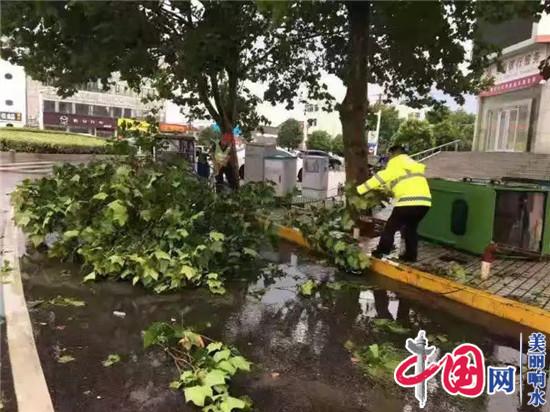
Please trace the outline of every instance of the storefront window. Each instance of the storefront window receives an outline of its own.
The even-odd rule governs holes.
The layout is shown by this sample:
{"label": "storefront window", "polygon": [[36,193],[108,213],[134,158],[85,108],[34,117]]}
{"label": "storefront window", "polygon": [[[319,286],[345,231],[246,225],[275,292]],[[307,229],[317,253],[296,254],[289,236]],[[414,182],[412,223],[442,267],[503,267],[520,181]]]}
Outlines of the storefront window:
{"label": "storefront window", "polygon": [[90,106],[86,104],[75,104],[76,114],[87,115],[91,114],[90,113]]}
{"label": "storefront window", "polygon": [[526,151],[528,136],[530,112],[530,103],[511,106],[488,110],[486,116],[485,143],[478,146],[487,151]]}
{"label": "storefront window", "polygon": [[55,112],[55,101],[48,100],[44,100],[43,103],[43,111],[46,112]]}
{"label": "storefront window", "polygon": [[111,117],[119,118],[122,117],[122,109],[118,107],[112,107],[111,110]]}
{"label": "storefront window", "polygon": [[125,108],[124,111],[124,117],[129,118],[133,117],[132,116],[132,110],[128,108]]}
{"label": "storefront window", "polygon": [[59,102],[59,112],[62,113],[72,113],[72,103],[66,102]]}
{"label": "storefront window", "polygon": [[98,106],[94,105],[93,108],[93,115],[96,116],[109,116],[109,112],[106,106]]}

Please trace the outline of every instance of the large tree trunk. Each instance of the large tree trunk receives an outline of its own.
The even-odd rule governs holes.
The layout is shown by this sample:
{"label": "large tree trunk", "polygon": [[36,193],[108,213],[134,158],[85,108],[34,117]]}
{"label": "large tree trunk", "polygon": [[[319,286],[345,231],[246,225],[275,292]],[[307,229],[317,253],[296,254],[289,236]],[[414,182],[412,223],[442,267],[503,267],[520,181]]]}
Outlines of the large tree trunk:
{"label": "large tree trunk", "polygon": [[368,163],[368,148],[366,132],[366,119],[368,107],[367,96],[368,48],[370,1],[347,1],[346,5],[348,13],[350,31],[348,63],[347,68],[348,72],[345,81],[347,89],[346,94],[339,111],[342,124],[346,177],[347,182],[358,184],[366,180],[369,176]]}

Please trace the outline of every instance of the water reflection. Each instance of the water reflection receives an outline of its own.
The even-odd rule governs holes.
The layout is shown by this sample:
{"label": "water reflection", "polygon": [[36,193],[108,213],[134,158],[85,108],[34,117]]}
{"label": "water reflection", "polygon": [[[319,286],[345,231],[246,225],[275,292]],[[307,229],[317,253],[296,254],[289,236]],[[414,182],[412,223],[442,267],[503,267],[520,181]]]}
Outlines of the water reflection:
{"label": "water reflection", "polygon": [[[332,268],[320,265],[307,256],[293,257],[294,249],[286,247],[266,255],[281,262],[268,271],[254,270],[244,278],[228,285],[228,293],[221,297],[213,296],[202,290],[183,291],[177,294],[155,296],[122,282],[107,282],[82,286],[80,274],[61,276],[59,267],[30,259],[25,264],[25,291],[29,300],[60,295],[79,297],[87,302],[86,310],[68,310],[63,308],[38,306],[32,313],[43,364],[49,382],[58,382],[55,388],[56,408],[62,411],[71,411],[76,401],[83,402],[80,381],[86,380],[86,385],[102,395],[106,410],[134,411],[147,410],[138,404],[145,398],[155,399],[155,410],[172,410],[183,401],[165,387],[175,374],[162,355],[141,349],[141,330],[153,321],[172,319],[235,345],[257,365],[254,374],[237,380],[237,390],[250,395],[261,411],[350,411],[395,412],[419,410],[412,391],[398,389],[391,380],[373,380],[365,376],[343,345],[348,339],[362,346],[389,341],[397,348],[403,348],[405,338],[414,335],[422,327],[434,340],[437,336],[448,343],[437,343],[444,352],[461,342],[477,343],[490,358],[488,364],[516,364],[519,354],[513,342],[490,335],[486,330],[434,309],[425,302],[403,298],[402,293],[388,290],[374,278],[351,276],[337,272]],[[484,412],[529,411],[520,406],[518,396],[486,396],[473,400],[453,398],[444,393],[435,378],[429,385],[428,412]],[[67,381],[51,354],[55,346],[75,352],[80,367],[79,378]],[[104,379],[105,371],[100,362],[107,353],[120,353],[132,361],[122,363],[117,369],[109,370],[109,380]],[[374,319],[394,320],[411,331],[406,336],[378,331]],[[302,297],[296,292],[305,279],[315,279],[321,286],[313,297]],[[111,314],[114,309],[127,313],[126,319],[118,319]],[[118,385],[129,392],[123,396],[112,389]],[[339,289],[326,286],[336,281],[341,285]],[[62,332],[56,329],[59,325],[67,326]]]}

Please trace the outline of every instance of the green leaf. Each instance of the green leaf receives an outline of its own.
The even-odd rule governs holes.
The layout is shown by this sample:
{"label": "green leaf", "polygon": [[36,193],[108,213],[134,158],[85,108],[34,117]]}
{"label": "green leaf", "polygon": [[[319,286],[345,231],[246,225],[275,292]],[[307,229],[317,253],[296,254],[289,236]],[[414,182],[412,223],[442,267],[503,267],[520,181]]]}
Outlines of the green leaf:
{"label": "green leaf", "polygon": [[70,230],[65,232],[64,231],[63,237],[66,241],[67,240],[78,237],[79,233],[79,231],[77,230]]}
{"label": "green leaf", "polygon": [[221,349],[223,344],[220,342],[211,342],[206,348],[209,354],[213,352]]}
{"label": "green leaf", "polygon": [[154,251],[154,256],[159,260],[165,259],[166,260],[171,260],[171,258],[169,254],[162,250],[158,249]]}
{"label": "green leaf", "polygon": [[370,354],[371,354],[372,358],[377,359],[380,357],[379,348],[378,344],[371,344],[373,345],[369,345],[368,349]]}
{"label": "green leaf", "polygon": [[34,247],[37,247],[44,242],[44,236],[40,235],[33,235],[29,237]]}
{"label": "green leaf", "polygon": [[60,306],[69,306],[80,307],[85,306],[85,302],[83,301],[68,297],[64,297],[58,296],[54,298],[49,300],[48,303],[53,305]]}
{"label": "green leaf", "polygon": [[180,273],[184,275],[187,279],[193,279],[197,274],[196,270],[192,267],[187,265],[182,265],[181,270],[180,268]]}
{"label": "green leaf", "polygon": [[94,272],[92,272],[90,273],[84,277],[83,282],[92,281],[92,280],[96,280],[96,273]]}
{"label": "green leaf", "polygon": [[215,362],[219,362],[223,360],[228,360],[231,355],[231,353],[229,349],[225,349],[217,352],[213,355],[213,359]]}
{"label": "green leaf", "polygon": [[68,363],[76,360],[75,359],[73,356],[69,355],[62,355],[64,356],[60,356],[57,360],[57,362],[63,364]]}
{"label": "green leaf", "polygon": [[128,214],[126,206],[119,200],[115,200],[107,205],[107,206],[113,213],[113,217],[114,221],[118,222],[120,226],[122,226],[126,223],[128,218]]}
{"label": "green leaf", "polygon": [[187,402],[191,402],[198,406],[204,406],[206,398],[213,396],[213,392],[211,386],[199,385],[190,387],[184,388],[184,395]]}
{"label": "green leaf", "polygon": [[209,386],[211,387],[217,385],[221,385],[225,384],[225,380],[226,378],[227,372],[218,369],[214,369],[214,370],[209,371],[203,379],[202,378],[203,385]]}
{"label": "green leaf", "polygon": [[235,356],[231,358],[230,357],[229,362],[238,369],[246,371],[250,371],[250,369],[251,363],[241,356]]}
{"label": "green leaf", "polygon": [[240,399],[234,397],[228,396],[220,403],[220,408],[221,412],[230,412],[234,409],[243,409],[246,407],[246,403]]}
{"label": "green leaf", "polygon": [[92,197],[92,199],[97,200],[105,200],[108,196],[108,194],[104,192],[100,192],[98,193]]}
{"label": "green leaf", "polygon": [[175,381],[170,382],[169,387],[171,389],[177,390],[178,389],[182,386],[182,383],[179,381],[175,380]]}
{"label": "green leaf", "polygon": [[109,354],[106,360],[102,361],[103,366],[105,367],[109,367],[119,362],[120,362],[121,359],[119,355],[117,354]]}
{"label": "green leaf", "polygon": [[258,257],[259,255],[255,250],[244,246],[243,251],[245,254],[250,256],[254,258]]}
{"label": "green leaf", "polygon": [[210,239],[214,241],[222,241],[225,239],[225,235],[219,232],[213,231],[211,231],[209,235]]}
{"label": "green leaf", "polygon": [[317,285],[316,284],[313,280],[309,279],[309,280],[300,285],[300,286],[299,290],[301,295],[306,296],[311,296],[313,292]]}
{"label": "green leaf", "polygon": [[138,283],[140,279],[139,275],[135,275],[132,280],[132,285],[134,285],[134,286]]}
{"label": "green leaf", "polygon": [[80,176],[77,174],[73,176],[70,180],[70,181],[75,182],[79,182],[80,180]]}
{"label": "green leaf", "polygon": [[218,363],[217,364],[217,368],[224,370],[230,374],[231,375],[235,374],[235,373],[237,370],[237,368],[231,363],[227,360],[223,360]]}

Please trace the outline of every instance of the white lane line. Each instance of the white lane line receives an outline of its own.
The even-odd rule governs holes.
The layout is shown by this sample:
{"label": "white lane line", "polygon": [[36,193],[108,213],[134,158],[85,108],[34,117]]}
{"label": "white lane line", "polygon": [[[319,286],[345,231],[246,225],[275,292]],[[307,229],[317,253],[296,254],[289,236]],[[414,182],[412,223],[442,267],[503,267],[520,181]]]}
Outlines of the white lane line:
{"label": "white lane line", "polygon": [[12,219],[14,210],[10,209],[10,213],[5,216],[4,235],[4,251],[3,260],[7,260],[13,269],[8,275],[9,283],[2,284],[4,296],[8,349],[15,392],[19,412],[54,412],[53,406],[36,347],[30,317],[27,309],[20,272],[18,248],[18,231]]}

